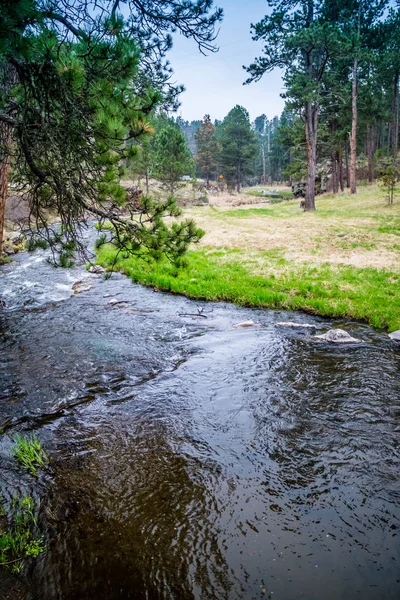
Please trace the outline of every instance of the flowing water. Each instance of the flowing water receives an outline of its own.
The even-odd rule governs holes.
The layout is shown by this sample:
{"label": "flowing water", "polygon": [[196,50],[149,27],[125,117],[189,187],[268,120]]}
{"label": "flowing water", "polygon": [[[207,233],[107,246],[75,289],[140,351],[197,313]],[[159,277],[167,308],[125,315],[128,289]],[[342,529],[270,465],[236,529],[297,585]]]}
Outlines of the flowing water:
{"label": "flowing water", "polygon": [[[22,489],[41,499],[41,518],[48,540],[47,551],[24,569],[31,597],[38,600],[103,599],[274,599],[279,600],[398,599],[400,595],[399,513],[400,509],[399,439],[400,431],[400,349],[385,335],[359,324],[334,322],[295,313],[238,308],[231,305],[196,302],[138,287],[119,274],[107,281],[80,268],[60,271],[48,266],[42,253],[19,255],[14,263],[1,268],[2,297],[6,304],[0,315],[2,354],[0,377],[0,481],[5,502]],[[14,434],[35,431],[50,457],[50,466],[37,478],[19,470],[11,451]],[[351,347],[315,341],[312,330],[276,326],[280,320],[314,324],[318,333],[339,325],[363,342]],[[75,295],[71,284],[82,278],[93,288]],[[252,319],[258,326],[234,329],[235,324]]]}

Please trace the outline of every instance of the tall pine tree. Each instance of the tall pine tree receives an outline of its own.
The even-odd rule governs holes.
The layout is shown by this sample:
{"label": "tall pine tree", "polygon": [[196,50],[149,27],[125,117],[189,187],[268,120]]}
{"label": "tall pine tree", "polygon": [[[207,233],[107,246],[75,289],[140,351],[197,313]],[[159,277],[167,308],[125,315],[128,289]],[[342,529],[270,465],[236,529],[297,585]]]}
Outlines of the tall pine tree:
{"label": "tall pine tree", "polygon": [[195,156],[195,159],[200,175],[206,179],[207,187],[209,187],[210,179],[217,175],[219,154],[220,150],[220,145],[216,137],[216,127],[211,121],[210,115],[205,115],[201,123],[200,127],[196,132],[195,136],[197,147],[197,152]]}
{"label": "tall pine tree", "polygon": [[176,123],[170,122],[163,128],[157,132],[154,142],[154,175],[163,182],[170,193],[174,194],[182,177],[186,175],[192,175],[194,169],[193,160],[182,131]]}
{"label": "tall pine tree", "polygon": [[246,176],[254,173],[254,165],[258,150],[258,145],[256,136],[251,127],[248,111],[237,104],[227,115],[218,129],[218,138],[221,145],[220,160],[221,171],[229,185],[234,186],[239,193]]}

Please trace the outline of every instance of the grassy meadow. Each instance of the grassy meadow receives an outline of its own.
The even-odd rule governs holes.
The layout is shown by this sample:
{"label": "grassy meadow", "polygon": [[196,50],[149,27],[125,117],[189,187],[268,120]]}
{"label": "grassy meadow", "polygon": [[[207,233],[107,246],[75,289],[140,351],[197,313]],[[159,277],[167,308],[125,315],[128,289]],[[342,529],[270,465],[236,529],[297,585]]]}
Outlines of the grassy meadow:
{"label": "grassy meadow", "polygon": [[[334,196],[327,194],[317,197],[317,212],[305,213],[300,209],[298,200],[284,200],[278,203],[261,203],[257,194],[262,188],[248,189],[238,196],[217,195],[210,197],[210,206],[186,208],[183,215],[193,217],[206,233],[200,244],[193,246],[187,257],[188,266],[178,270],[166,260],[150,265],[132,258],[118,260],[117,266],[136,282],[197,299],[230,301],[240,305],[271,308],[295,309],[326,316],[351,318],[364,321],[375,327],[392,331],[400,328],[400,198],[388,207],[382,188],[375,186],[360,186],[358,195],[352,196],[346,192]],[[111,246],[103,246],[99,253],[98,262],[105,266],[111,265],[115,254]]]}

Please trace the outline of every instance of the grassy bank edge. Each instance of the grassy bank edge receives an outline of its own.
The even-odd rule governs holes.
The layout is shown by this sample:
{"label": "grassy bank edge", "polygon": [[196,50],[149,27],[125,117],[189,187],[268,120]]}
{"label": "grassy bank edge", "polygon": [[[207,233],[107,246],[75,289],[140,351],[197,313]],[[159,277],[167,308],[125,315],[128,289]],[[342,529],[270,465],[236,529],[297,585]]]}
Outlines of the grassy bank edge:
{"label": "grassy bank edge", "polygon": [[[203,247],[189,252],[187,256],[188,265],[180,270],[165,260],[150,264],[134,258],[119,258],[115,268],[123,272],[136,283],[193,299],[209,301],[227,301],[241,306],[272,309],[297,310],[326,317],[337,317],[362,321],[378,329],[393,331],[400,328],[400,288],[398,275],[383,269],[361,269],[349,266],[328,264],[314,265],[294,263],[260,252],[249,256],[244,250],[229,250]],[[108,245],[99,250],[98,263],[109,268],[115,257],[115,250]]]}

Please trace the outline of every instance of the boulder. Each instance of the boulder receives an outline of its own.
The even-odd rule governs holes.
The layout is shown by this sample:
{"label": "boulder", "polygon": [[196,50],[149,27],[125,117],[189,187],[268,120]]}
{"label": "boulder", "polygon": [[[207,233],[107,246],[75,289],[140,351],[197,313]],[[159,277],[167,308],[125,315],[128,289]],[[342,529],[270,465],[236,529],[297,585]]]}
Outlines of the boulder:
{"label": "boulder", "polygon": [[400,330],[396,330],[398,331],[391,332],[389,335],[389,336],[393,341],[398,342],[400,343]]}
{"label": "boulder", "polygon": [[332,329],[324,334],[314,336],[314,339],[318,339],[329,342],[334,343],[359,343],[362,341],[353,337],[348,333],[344,330],[338,328],[336,329]]}

